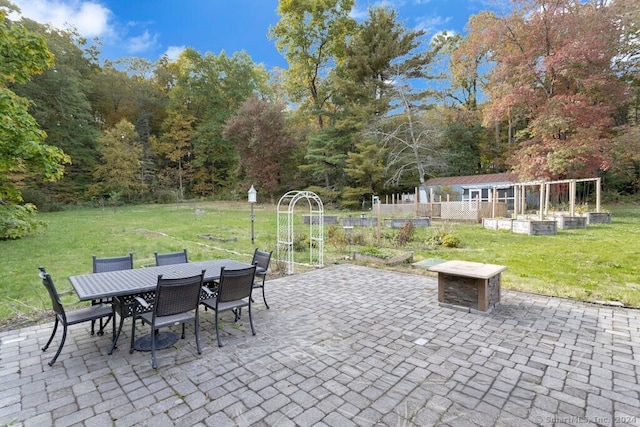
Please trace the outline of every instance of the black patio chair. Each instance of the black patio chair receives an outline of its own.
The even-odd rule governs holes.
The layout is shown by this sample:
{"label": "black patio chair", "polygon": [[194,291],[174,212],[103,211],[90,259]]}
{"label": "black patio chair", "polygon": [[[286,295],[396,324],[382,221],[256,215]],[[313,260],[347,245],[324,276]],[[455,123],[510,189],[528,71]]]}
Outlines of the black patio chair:
{"label": "black patio chair", "polygon": [[267,309],[269,309],[269,305],[267,303],[265,293],[265,284],[266,276],[269,266],[271,257],[273,251],[268,252],[259,250],[257,247],[254,252],[253,258],[251,263],[256,266],[256,274],[255,272],[256,280],[254,281],[253,288],[256,289],[261,288],[264,302]]}
{"label": "black patio chair", "polygon": [[222,345],[219,334],[219,327],[218,325],[220,313],[227,311],[232,311],[235,317],[235,321],[239,320],[240,310],[244,307],[248,307],[248,311],[252,334],[256,335],[255,329],[253,324],[251,308],[251,294],[255,278],[256,266],[254,265],[250,267],[239,269],[221,269],[219,282],[217,284],[217,290],[214,292],[205,287],[202,289],[211,297],[200,301],[204,306],[215,310],[215,326],[216,336],[219,347],[223,346]]}
{"label": "black patio chair", "polygon": [[156,266],[169,265],[184,263],[188,262],[187,250],[183,248],[183,251],[179,252],[169,253],[163,254],[159,254],[155,251]]}
{"label": "black patio chair", "polygon": [[[160,328],[181,324],[182,328],[181,339],[185,339],[185,325],[188,321],[194,323],[197,352],[201,354],[199,338],[199,315],[198,311],[201,291],[205,270],[202,270],[201,274],[193,276],[174,278],[164,278],[159,274],[153,307],[150,311],[135,315],[132,324],[131,342],[130,353],[134,352],[135,336],[135,320],[140,319],[151,326],[151,334],[156,334]],[[156,347],[156,341],[152,335],[151,342],[152,368],[157,369],[157,364],[155,355]],[[145,308],[149,308],[149,303],[141,297],[135,297],[136,301]]]}
{"label": "black patio chair", "polygon": [[[131,253],[126,256],[103,258],[97,258],[94,254],[92,257],[93,269],[93,273],[98,273],[123,270],[133,269],[133,254]],[[93,300],[91,303],[95,305],[100,304],[112,303],[112,298],[102,298],[104,299]],[[103,334],[105,325],[101,318],[100,323],[100,328],[98,332],[99,335]],[[95,331],[95,322],[93,320],[91,329],[92,335]]]}
{"label": "black patio chair", "polygon": [[[98,304],[66,311],[61,301],[50,274],[47,273],[44,267],[39,267],[39,275],[43,283],[49,294],[55,316],[55,322],[51,336],[42,350],[46,351],[50,345],[57,331],[59,322],[63,327],[63,334],[57,351],[53,357],[48,363],[49,367],[53,365],[60,354],[66,339],[68,326],[105,318],[111,318],[113,314],[112,306],[107,304]],[[115,322],[112,322],[113,332],[113,336],[115,336]]]}

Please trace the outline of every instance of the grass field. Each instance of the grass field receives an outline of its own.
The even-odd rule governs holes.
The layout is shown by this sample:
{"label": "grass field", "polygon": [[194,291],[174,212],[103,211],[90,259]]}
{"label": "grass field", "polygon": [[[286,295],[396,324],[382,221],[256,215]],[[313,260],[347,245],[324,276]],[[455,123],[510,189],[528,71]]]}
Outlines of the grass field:
{"label": "grass field", "polygon": [[[136,267],[154,264],[154,252],[171,252],[187,248],[191,261],[225,257],[249,262],[255,247],[276,249],[277,217],[275,206],[257,204],[255,211],[255,244],[251,244],[250,213],[248,203],[204,202],[173,205],[149,205],[121,207],[117,209],[88,209],[39,214],[49,225],[44,233],[15,241],[0,241],[0,285],[3,295],[0,305],[0,323],[13,325],[32,320],[51,308],[47,295],[37,275],[37,266],[44,266],[51,274],[60,291],[66,291],[65,303],[76,300],[67,277],[91,272],[91,255],[104,257],[124,255],[133,252]],[[632,205],[605,206],[612,213],[613,223],[590,225],[586,229],[560,230],[556,236],[529,236],[485,229],[479,224],[432,223],[431,227],[416,230],[412,240],[402,248],[396,246],[399,230],[367,228],[356,229],[347,236],[341,226],[325,228],[325,234],[331,234],[324,242],[324,265],[350,261],[349,253],[373,246],[392,253],[414,251],[414,261],[433,259],[457,259],[507,265],[508,269],[503,274],[503,287],[516,290],[593,301],[609,301],[640,308],[640,208]],[[429,243],[432,237],[445,230],[454,234],[461,240],[459,248],[447,248]],[[424,269],[403,266],[419,274],[429,274]],[[356,216],[360,213],[324,212],[343,216]],[[300,226],[297,236],[303,239],[305,227]],[[278,262],[273,263],[277,274]]]}

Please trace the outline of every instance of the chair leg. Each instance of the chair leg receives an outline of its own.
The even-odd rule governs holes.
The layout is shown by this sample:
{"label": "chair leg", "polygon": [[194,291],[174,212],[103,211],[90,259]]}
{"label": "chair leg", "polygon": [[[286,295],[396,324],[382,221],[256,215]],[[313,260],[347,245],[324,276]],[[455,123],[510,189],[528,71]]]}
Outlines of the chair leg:
{"label": "chair leg", "polygon": [[265,288],[263,283],[262,289],[262,293],[264,302],[267,309],[270,309],[269,305],[267,303],[265,293]]}
{"label": "chair leg", "polygon": [[[111,315],[112,323],[112,340],[115,339],[116,335],[115,316],[115,308],[112,307],[112,317]],[[114,342],[115,344],[115,341]]]}
{"label": "chair leg", "polygon": [[56,353],[52,359],[48,363],[49,366],[52,366],[55,362],[57,358],[60,354],[65,342],[67,333],[67,325],[63,323],[63,333],[60,344]]}
{"label": "chair leg", "polygon": [[59,320],[57,316],[56,317],[52,333],[48,341],[42,349],[42,351],[46,351],[51,343],[54,337],[58,326]]}
{"label": "chair leg", "polygon": [[195,337],[198,354],[201,354],[201,350],[199,336],[199,321],[197,316],[194,322],[195,333]]}
{"label": "chair leg", "polygon": [[124,320],[124,316],[122,315],[121,314],[120,319],[119,326],[117,331],[116,333],[115,326],[115,310],[113,317],[114,315],[113,329],[114,333],[112,346],[108,354],[111,355],[117,346],[117,341],[118,343],[119,336],[123,328]]}
{"label": "chair leg", "polygon": [[157,365],[155,353],[155,349],[156,339],[155,334],[158,332],[152,328],[151,348],[152,363],[152,367],[153,369],[157,369]]}
{"label": "chair leg", "polygon": [[252,314],[251,305],[250,303],[248,307],[249,317],[252,333],[254,335],[256,335],[256,331],[255,331],[253,322],[252,318]]}
{"label": "chair leg", "polygon": [[135,334],[135,328],[136,318],[134,314],[134,318],[132,320],[132,325],[131,340],[129,353],[132,354],[134,350]]}
{"label": "chair leg", "polygon": [[112,317],[114,316],[110,316],[105,320],[107,321],[103,321],[104,318],[100,318],[100,328],[98,332],[98,335],[104,335],[104,331],[106,327],[113,318],[113,322],[114,321],[116,320]]}
{"label": "chair leg", "polygon": [[215,324],[216,336],[219,348],[220,347],[222,347],[222,344],[220,340],[219,329],[219,324],[218,326],[219,319],[218,321],[219,314],[216,309],[215,318]]}
{"label": "chair leg", "polygon": [[182,323],[182,332],[181,339],[184,339],[185,337],[185,323]]}

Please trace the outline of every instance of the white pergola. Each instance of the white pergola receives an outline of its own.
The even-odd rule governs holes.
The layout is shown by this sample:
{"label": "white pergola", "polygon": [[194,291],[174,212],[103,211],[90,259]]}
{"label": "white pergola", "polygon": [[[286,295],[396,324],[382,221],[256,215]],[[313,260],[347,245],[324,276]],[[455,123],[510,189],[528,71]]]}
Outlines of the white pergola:
{"label": "white pergola", "polygon": [[279,262],[285,262],[287,265],[287,274],[293,274],[295,261],[294,252],[294,213],[296,204],[301,200],[305,200],[309,207],[309,262],[300,264],[318,267],[323,267],[323,238],[324,212],[322,200],[314,193],[309,191],[290,191],[280,198],[277,208],[277,248],[276,257]]}

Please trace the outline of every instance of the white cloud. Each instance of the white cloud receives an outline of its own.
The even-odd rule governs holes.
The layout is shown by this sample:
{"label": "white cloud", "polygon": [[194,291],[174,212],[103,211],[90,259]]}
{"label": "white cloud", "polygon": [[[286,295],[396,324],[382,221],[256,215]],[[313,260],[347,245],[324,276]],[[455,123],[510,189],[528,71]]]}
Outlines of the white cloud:
{"label": "white cloud", "polygon": [[180,53],[186,49],[186,46],[170,46],[165,53],[169,59],[172,62],[176,60],[180,54]]}
{"label": "white cloud", "polygon": [[23,16],[38,22],[49,24],[56,28],[65,29],[69,26],[74,27],[83,36],[88,38],[99,37],[108,37],[114,33],[108,21],[112,18],[112,12],[107,8],[96,2],[90,1],[68,0],[70,1],[50,0],[13,0],[13,3],[20,8]]}
{"label": "white cloud", "polygon": [[356,4],[349,15],[354,19],[358,21],[363,21],[367,19],[369,15],[368,8],[377,7],[388,8],[392,9],[397,10],[404,4],[404,0],[375,0],[377,1],[370,2],[366,4]]}
{"label": "white cloud", "polygon": [[127,44],[126,48],[128,52],[132,54],[136,54],[147,51],[157,46],[158,34],[151,35],[147,30],[142,35],[130,38]]}
{"label": "white cloud", "polygon": [[431,16],[424,16],[422,17],[416,18],[417,26],[416,24],[416,29],[423,30],[428,34],[440,31],[443,26],[450,21],[451,21],[451,17]]}
{"label": "white cloud", "polygon": [[104,48],[116,46],[123,47],[130,55],[141,55],[158,48],[159,34],[143,30],[141,34],[132,36],[132,31],[139,30],[148,23],[130,22],[125,24],[118,22],[116,17],[111,10],[101,4],[99,0],[11,0],[22,11],[22,16],[43,24],[48,24],[56,28],[66,30],[72,27],[76,29],[80,35],[88,39],[98,38],[102,41]]}

